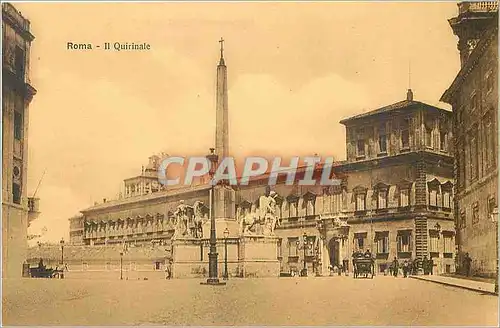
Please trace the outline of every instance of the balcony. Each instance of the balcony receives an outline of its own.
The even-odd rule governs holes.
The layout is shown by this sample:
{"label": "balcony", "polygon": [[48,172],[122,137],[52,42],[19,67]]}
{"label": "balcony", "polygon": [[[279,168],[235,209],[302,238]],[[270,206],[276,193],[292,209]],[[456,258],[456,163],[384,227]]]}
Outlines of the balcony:
{"label": "balcony", "polygon": [[29,226],[31,222],[38,218],[39,214],[40,214],[39,207],[39,198],[29,197],[28,198],[28,226]]}
{"label": "balcony", "polygon": [[483,1],[481,2],[463,2],[458,4],[459,10],[459,14],[462,14],[468,12],[481,13],[498,11],[498,2],[496,1]]}

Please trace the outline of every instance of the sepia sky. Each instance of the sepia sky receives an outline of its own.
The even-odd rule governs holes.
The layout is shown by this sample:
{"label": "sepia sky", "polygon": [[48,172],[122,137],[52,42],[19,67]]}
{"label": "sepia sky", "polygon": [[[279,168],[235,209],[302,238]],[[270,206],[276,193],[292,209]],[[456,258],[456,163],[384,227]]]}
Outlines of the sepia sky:
{"label": "sepia sky", "polygon": [[[150,155],[164,151],[170,154],[205,154],[214,143],[215,117],[215,83],[220,37],[225,39],[225,57],[228,68],[230,151],[234,156],[257,155],[309,155],[334,156],[339,160],[345,158],[345,128],[338,123],[342,118],[402,100],[406,97],[411,61],[411,86],[417,100],[448,108],[437,101],[459,71],[459,60],[455,38],[446,20],[457,14],[456,3],[331,3],[17,3],[16,7],[31,21],[32,32],[35,36],[31,56],[31,81],[38,91],[30,107],[28,188],[31,196],[45,169],[46,173],[36,196],[41,198],[41,215],[29,230],[36,234],[45,225],[49,230],[42,240],[57,241],[62,237],[69,238],[69,217],[103,198],[116,198],[125,178],[140,174]],[[146,52],[84,51],[66,50],[67,42],[101,44],[105,42],[148,42],[152,49]]]}

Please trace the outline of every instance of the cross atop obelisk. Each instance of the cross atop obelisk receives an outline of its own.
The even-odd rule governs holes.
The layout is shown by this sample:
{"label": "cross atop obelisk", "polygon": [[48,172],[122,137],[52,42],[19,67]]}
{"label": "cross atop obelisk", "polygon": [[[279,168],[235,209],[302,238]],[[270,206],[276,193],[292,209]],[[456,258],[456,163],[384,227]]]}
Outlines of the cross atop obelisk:
{"label": "cross atop obelisk", "polygon": [[219,65],[225,65],[223,54],[224,48],[224,42],[225,40],[221,37],[222,38],[218,41],[220,44],[220,58]]}
{"label": "cross atop obelisk", "polygon": [[221,58],[223,58],[223,52],[224,48],[223,47],[224,40],[221,36],[221,39],[219,41],[220,45],[221,49],[220,47],[221,54]]}

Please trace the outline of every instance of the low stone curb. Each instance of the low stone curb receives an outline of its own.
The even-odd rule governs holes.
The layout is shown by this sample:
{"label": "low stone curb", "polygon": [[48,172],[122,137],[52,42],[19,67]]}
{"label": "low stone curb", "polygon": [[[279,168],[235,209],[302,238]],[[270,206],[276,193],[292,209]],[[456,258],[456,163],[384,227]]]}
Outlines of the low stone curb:
{"label": "low stone curb", "polygon": [[440,284],[448,286],[455,287],[468,290],[491,295],[498,296],[498,294],[492,291],[485,290],[472,287],[465,286],[447,282],[428,279],[422,277],[416,276],[410,276],[410,278],[417,279],[423,281]]}

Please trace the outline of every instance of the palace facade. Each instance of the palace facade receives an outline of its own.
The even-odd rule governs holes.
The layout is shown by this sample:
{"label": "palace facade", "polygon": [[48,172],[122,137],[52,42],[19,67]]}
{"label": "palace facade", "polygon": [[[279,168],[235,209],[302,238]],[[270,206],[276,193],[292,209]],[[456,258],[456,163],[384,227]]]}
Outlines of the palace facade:
{"label": "palace facade", "polygon": [[28,141],[29,105],[36,91],[31,84],[29,77],[30,49],[34,37],[31,33],[29,20],[25,18],[10,3],[2,3],[2,44],[3,56],[2,79],[2,217],[2,278],[21,277],[23,270],[23,263],[26,259],[27,245],[27,229],[30,221],[35,219],[38,215],[38,199],[27,195]]}
{"label": "palace facade", "polygon": [[[428,258],[433,258],[436,272],[454,272],[455,236],[453,212],[454,196],[452,132],[451,112],[414,100],[412,91],[408,90],[406,99],[341,121],[346,128],[347,161],[334,164],[333,173],[343,181],[340,186],[311,186],[287,185],[279,181],[272,189],[278,194],[276,208],[279,223],[275,231],[278,238],[277,256],[281,272],[300,271],[305,264],[309,271],[327,275],[329,265],[349,268],[351,252],[370,250],[376,258],[376,268],[379,273],[384,272],[395,258],[401,261]],[[71,243],[78,247],[99,247],[116,253],[119,245],[126,244],[137,249],[164,248],[164,259],[168,260],[172,253],[168,251],[174,234],[173,215],[181,200],[191,206],[198,200],[208,205],[210,186],[202,182],[188,188],[166,189],[141,188],[142,193],[116,200],[106,201],[81,211],[82,215],[70,219]],[[258,199],[268,188],[266,178],[251,180],[248,186],[235,187],[234,211],[237,221],[258,207]],[[208,249],[208,234],[201,236],[207,243],[200,245],[200,260],[207,260]],[[162,268],[157,257],[150,259],[150,268],[154,270]],[[87,265],[93,259],[76,259],[71,267],[80,268],[80,262]],[[237,263],[238,251],[229,255],[230,262]],[[101,259],[95,268],[104,270],[106,261]],[[232,265],[230,275],[237,275],[238,270]],[[158,169],[149,165],[150,173]],[[219,265],[224,259],[219,255]],[[221,247],[218,254],[225,254]],[[117,258],[115,254],[108,258]]]}
{"label": "palace facade", "polygon": [[464,255],[468,253],[472,261],[472,274],[491,276],[496,276],[498,239],[498,125],[498,2],[465,2],[458,4],[459,15],[449,20],[454,33],[459,38],[458,46],[461,62],[461,68],[453,82],[443,95],[441,99],[453,106],[455,174],[456,179],[455,200],[455,213],[459,254],[458,262],[462,268]]}

